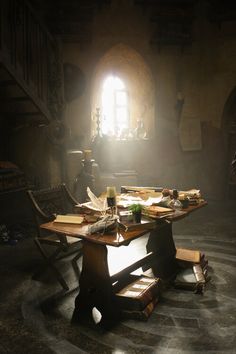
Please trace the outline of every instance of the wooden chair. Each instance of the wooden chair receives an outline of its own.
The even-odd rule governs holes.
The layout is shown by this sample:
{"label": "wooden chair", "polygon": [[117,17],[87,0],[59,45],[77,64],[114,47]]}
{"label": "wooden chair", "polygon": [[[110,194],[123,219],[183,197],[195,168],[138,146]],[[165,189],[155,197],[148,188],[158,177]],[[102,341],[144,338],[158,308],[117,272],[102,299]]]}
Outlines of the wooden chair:
{"label": "wooden chair", "polygon": [[[58,281],[65,290],[69,290],[69,288],[61,273],[56,265],[57,261],[75,254],[71,261],[74,270],[77,277],[79,278],[80,272],[77,261],[82,255],[82,244],[81,240],[65,235],[60,235],[40,228],[41,224],[54,220],[57,214],[69,214],[74,212],[74,207],[78,203],[70,193],[65,184],[60,184],[58,186],[46,189],[36,190],[28,190],[28,194],[32,204],[32,208],[34,212],[37,229],[37,235],[34,241],[37,247],[47,264],[53,271]],[[49,251],[49,246],[54,247],[54,251]]]}

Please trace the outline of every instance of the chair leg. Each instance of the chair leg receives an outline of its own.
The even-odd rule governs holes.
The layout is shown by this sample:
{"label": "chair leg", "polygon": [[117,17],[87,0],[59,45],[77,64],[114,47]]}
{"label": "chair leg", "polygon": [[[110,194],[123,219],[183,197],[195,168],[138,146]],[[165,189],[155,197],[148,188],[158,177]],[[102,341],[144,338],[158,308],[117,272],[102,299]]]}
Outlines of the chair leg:
{"label": "chair leg", "polygon": [[80,276],[81,273],[77,263],[77,261],[82,255],[82,253],[80,252],[72,259],[71,263],[78,280],[79,280]]}
{"label": "chair leg", "polygon": [[58,281],[61,285],[63,289],[68,290],[69,290],[69,288],[66,282],[59,271],[58,270],[53,263],[53,259],[55,262],[57,255],[62,251],[58,248],[49,258],[46,253],[42,247],[40,243],[37,239],[34,239],[35,243],[44,259],[46,260],[47,266],[51,267]]}

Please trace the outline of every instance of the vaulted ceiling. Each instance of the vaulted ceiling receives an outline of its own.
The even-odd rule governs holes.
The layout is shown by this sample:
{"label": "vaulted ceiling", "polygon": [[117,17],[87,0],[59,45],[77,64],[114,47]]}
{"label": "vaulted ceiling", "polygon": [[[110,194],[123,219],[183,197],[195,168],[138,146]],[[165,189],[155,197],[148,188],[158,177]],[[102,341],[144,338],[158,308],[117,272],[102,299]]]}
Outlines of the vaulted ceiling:
{"label": "vaulted ceiling", "polygon": [[[154,45],[169,44],[186,45],[191,44],[193,40],[193,23],[196,17],[196,13],[199,3],[204,3],[208,20],[216,23],[220,26],[222,22],[229,21],[236,21],[236,1],[226,0],[133,0],[133,5],[140,7],[144,10],[144,14],[149,18],[153,25],[154,30],[150,39],[150,43]],[[92,38],[91,24],[96,13],[105,7],[110,6],[112,2],[120,0],[30,0],[33,7],[49,29],[52,34],[60,36],[63,41],[68,42],[76,42],[82,44],[86,44],[90,42]]]}
{"label": "vaulted ceiling", "polygon": [[45,0],[30,0],[31,4],[48,28],[52,35],[60,36],[63,41],[68,42],[77,42],[85,44],[91,41],[91,23],[95,14],[104,6],[109,4],[111,0]]}

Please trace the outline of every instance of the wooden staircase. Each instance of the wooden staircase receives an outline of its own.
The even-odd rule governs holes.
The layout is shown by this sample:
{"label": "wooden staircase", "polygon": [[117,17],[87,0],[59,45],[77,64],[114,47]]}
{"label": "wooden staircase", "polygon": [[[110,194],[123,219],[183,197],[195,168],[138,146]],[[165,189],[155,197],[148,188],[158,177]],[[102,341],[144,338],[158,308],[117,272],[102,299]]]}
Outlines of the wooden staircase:
{"label": "wooden staircase", "polygon": [[1,0],[0,7],[0,117],[9,120],[9,124],[20,125],[29,123],[32,124],[47,124],[54,119],[57,119],[62,105],[62,65],[60,62],[60,56],[58,43],[41,23],[28,3],[22,0]]}

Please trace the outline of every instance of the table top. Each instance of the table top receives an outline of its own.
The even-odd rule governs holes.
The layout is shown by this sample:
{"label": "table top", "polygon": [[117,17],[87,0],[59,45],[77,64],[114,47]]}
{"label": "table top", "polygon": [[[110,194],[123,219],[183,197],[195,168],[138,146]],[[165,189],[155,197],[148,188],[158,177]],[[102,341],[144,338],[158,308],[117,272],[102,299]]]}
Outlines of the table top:
{"label": "table top", "polygon": [[[118,247],[122,245],[126,245],[130,243],[129,242],[142,236],[151,231],[148,229],[138,229],[126,231],[117,228],[113,231],[107,232],[105,234],[97,233],[90,235],[87,234],[89,223],[76,224],[54,223],[53,221],[41,225],[40,227],[51,231],[57,233],[65,234],[73,237],[82,239],[91,242],[104,245],[108,245]],[[189,206],[187,209],[177,210],[172,214],[164,218],[159,218],[157,221],[157,227],[165,222],[172,222],[177,221],[185,217],[194,211],[208,204],[207,202],[203,201],[198,204],[193,206]]]}
{"label": "table top", "polygon": [[179,210],[177,210],[172,214],[166,217],[166,220],[172,221],[174,222],[179,220],[185,217],[191,213],[207,205],[208,203],[204,200],[201,201],[201,202],[195,205],[189,205],[188,208]]}
{"label": "table top", "polygon": [[96,233],[89,235],[87,233],[88,226],[91,224],[87,223],[82,223],[81,225],[75,224],[70,224],[54,223],[53,221],[41,225],[40,227],[57,233],[61,233],[70,236],[78,238],[95,243],[100,244],[113,246],[118,247],[122,245],[127,245],[131,241],[135,239],[140,237],[150,231],[148,229],[136,230],[127,231],[127,232],[117,228],[113,231],[110,231],[103,234],[101,233]]}

